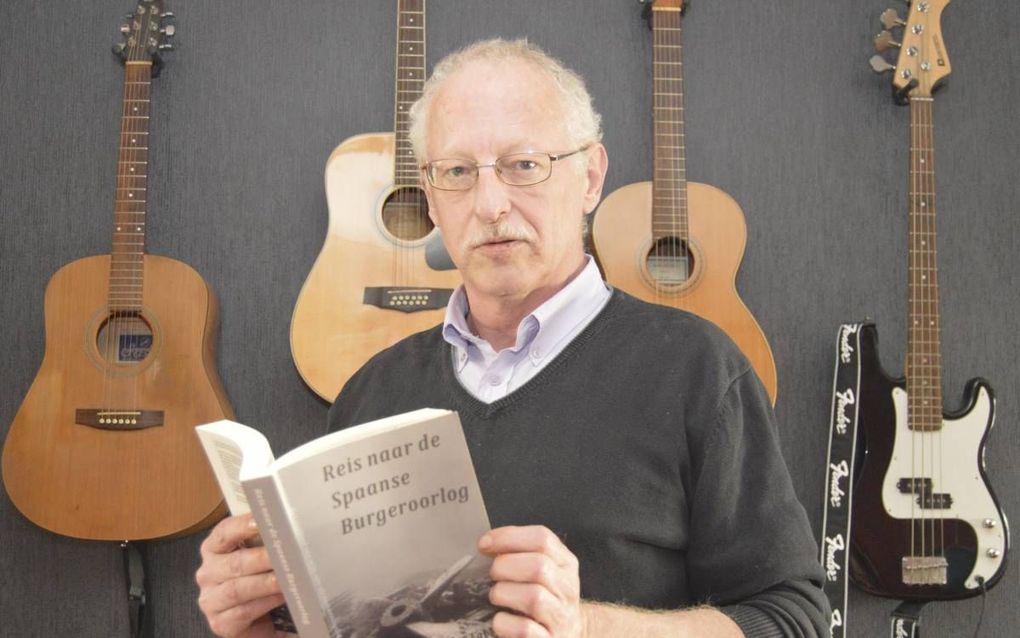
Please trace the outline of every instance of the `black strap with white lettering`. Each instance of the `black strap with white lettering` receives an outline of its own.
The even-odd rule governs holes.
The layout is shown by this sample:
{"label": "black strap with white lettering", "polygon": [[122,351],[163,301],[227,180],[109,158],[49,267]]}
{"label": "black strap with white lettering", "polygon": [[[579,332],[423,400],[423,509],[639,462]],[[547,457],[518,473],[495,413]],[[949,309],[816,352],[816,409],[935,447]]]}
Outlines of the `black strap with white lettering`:
{"label": "black strap with white lettering", "polygon": [[820,557],[826,577],[822,588],[831,604],[830,632],[833,638],[845,638],[848,612],[848,577],[854,459],[856,449],[860,379],[860,331],[864,323],[842,324],[838,333],[836,347],[836,363],[834,377],[826,474],[824,508]]}
{"label": "black strap with white lettering", "polygon": [[927,602],[904,601],[891,613],[890,620],[890,638],[920,638],[920,613]]}

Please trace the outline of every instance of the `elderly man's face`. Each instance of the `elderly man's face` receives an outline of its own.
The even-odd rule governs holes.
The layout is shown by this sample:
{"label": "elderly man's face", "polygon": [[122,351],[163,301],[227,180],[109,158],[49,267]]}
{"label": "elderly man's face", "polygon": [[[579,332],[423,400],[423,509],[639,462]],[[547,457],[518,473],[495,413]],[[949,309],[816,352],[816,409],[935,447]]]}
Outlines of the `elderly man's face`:
{"label": "elderly man's face", "polygon": [[[514,186],[503,183],[492,168],[481,168],[475,185],[467,191],[440,191],[425,184],[432,220],[441,229],[448,251],[463,276],[470,300],[483,296],[507,299],[548,298],[583,264],[582,226],[584,214],[593,210],[600,196],[605,167],[605,152],[598,143],[586,151],[552,164],[552,173],[547,181],[529,186]],[[507,154],[534,150],[554,154],[573,151],[564,124],[564,115],[551,80],[534,68],[519,62],[471,63],[447,79],[434,100],[427,121],[426,160],[460,158],[486,165]]]}

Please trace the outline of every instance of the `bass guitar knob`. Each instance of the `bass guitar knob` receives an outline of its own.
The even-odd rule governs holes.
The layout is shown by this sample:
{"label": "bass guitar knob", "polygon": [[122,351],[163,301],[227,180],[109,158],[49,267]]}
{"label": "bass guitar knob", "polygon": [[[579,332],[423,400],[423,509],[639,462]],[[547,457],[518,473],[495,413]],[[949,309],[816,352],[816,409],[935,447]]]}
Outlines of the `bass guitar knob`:
{"label": "bass guitar knob", "polygon": [[995,520],[989,518],[985,518],[983,522],[984,527],[990,529],[995,528],[997,524]]}

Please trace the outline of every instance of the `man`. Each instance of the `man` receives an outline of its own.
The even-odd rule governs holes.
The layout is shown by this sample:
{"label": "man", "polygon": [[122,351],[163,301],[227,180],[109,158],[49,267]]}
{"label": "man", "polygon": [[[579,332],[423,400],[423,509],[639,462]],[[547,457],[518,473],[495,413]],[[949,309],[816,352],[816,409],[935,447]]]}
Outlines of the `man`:
{"label": "man", "polygon": [[[432,218],[465,282],[451,299],[444,325],[408,338],[376,356],[348,382],[329,413],[333,429],[421,407],[445,407],[459,411],[493,527],[479,542],[480,551],[493,555],[491,601],[506,610],[494,616],[493,629],[498,636],[827,636],[827,605],[820,589],[821,570],[805,513],[796,499],[777,444],[774,420],[765,392],[747,362],[720,330],[689,314],[641,302],[605,285],[583,247],[584,217],[598,204],[608,163],[596,114],[581,79],[526,42],[480,41],[440,62],[412,113],[412,140],[423,166],[423,182]],[[264,549],[236,549],[255,531],[246,518],[228,518],[203,543],[200,604],[214,631],[225,636],[271,636],[265,613],[283,601]]]}

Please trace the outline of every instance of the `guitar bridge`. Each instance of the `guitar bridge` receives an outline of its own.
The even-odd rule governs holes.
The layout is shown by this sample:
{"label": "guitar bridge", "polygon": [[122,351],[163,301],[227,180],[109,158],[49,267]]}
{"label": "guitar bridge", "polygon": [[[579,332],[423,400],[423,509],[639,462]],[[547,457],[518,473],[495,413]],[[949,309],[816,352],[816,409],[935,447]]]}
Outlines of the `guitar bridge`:
{"label": "guitar bridge", "polygon": [[905,585],[946,585],[948,561],[943,557],[937,556],[929,556],[921,557],[911,556],[902,558],[902,580]]}
{"label": "guitar bridge", "polygon": [[409,313],[419,311],[440,309],[446,306],[453,291],[452,289],[448,289],[404,287],[399,288],[381,287],[366,287],[364,290],[363,303],[387,310],[395,310]]}
{"label": "guitar bridge", "polygon": [[164,412],[160,410],[126,410],[104,409],[77,409],[75,416],[76,424],[102,429],[115,430],[134,430],[162,426],[164,422]]}

